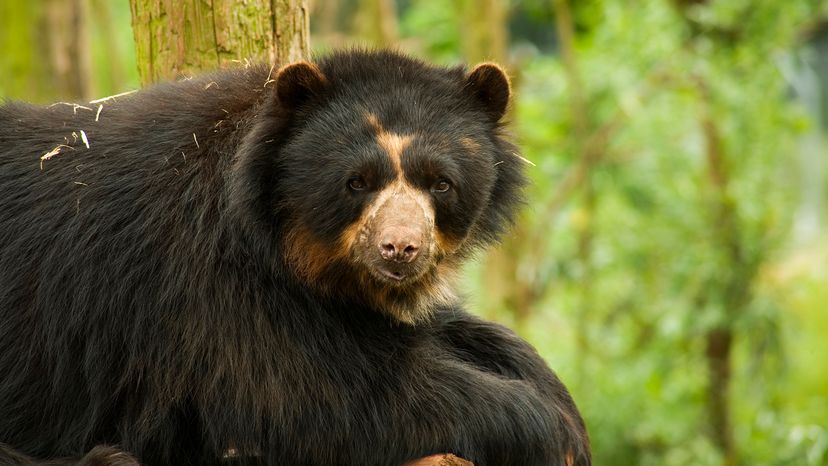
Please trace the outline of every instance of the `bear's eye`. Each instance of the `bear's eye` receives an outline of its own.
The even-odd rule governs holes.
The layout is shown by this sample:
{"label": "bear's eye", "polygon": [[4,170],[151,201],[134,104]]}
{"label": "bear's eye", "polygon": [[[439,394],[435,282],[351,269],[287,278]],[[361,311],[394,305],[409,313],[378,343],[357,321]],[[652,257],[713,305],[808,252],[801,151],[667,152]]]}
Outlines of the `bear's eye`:
{"label": "bear's eye", "polygon": [[431,191],[435,193],[444,193],[449,191],[452,187],[451,183],[447,180],[443,179],[444,180],[439,180],[432,185]]}
{"label": "bear's eye", "polygon": [[354,191],[361,191],[366,189],[367,185],[363,178],[359,177],[354,177],[349,179],[347,184],[350,189]]}

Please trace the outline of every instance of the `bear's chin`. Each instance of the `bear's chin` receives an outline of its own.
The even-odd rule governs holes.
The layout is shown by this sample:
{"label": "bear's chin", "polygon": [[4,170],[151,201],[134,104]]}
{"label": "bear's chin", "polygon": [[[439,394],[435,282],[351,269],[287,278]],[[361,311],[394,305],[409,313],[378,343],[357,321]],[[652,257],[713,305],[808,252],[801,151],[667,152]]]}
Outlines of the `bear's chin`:
{"label": "bear's chin", "polygon": [[362,273],[363,278],[358,289],[362,299],[366,300],[369,307],[390,317],[397,322],[412,325],[424,323],[429,321],[437,309],[455,304],[457,299],[453,284],[453,274],[441,273],[440,267],[434,267],[417,275],[407,276],[401,278],[391,277],[381,271],[374,268]]}

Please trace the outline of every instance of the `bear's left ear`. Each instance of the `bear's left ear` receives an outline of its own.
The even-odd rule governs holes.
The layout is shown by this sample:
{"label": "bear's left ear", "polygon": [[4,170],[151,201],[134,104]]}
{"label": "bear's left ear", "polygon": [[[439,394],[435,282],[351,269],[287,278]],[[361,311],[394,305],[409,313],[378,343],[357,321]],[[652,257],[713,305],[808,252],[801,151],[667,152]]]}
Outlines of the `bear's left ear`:
{"label": "bear's left ear", "polygon": [[306,102],[311,98],[322,93],[326,88],[328,81],[322,72],[315,64],[305,61],[298,62],[286,65],[279,69],[276,78],[276,93],[279,100],[280,104],[290,109],[294,109]]}
{"label": "bear's left ear", "polygon": [[492,117],[494,121],[499,121],[505,113],[510,97],[510,85],[509,80],[504,70],[496,64],[492,63],[484,63],[476,66],[466,77],[466,84],[481,102]]}

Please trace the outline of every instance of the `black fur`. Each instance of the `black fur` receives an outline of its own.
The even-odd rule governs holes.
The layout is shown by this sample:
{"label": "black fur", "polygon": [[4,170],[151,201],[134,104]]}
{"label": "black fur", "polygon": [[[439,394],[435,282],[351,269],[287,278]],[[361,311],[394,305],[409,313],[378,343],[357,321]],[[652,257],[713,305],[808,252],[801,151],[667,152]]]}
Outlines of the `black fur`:
{"label": "black fur", "polygon": [[[323,292],[296,275],[283,256],[287,229],[298,222],[330,245],[368,202],[345,191],[347,176],[357,169],[374,173],[381,184],[384,168],[361,125],[363,111],[374,112],[389,128],[418,134],[404,167],[413,184],[427,184],[436,171],[449,174],[457,186],[451,197],[435,200],[437,229],[462,242],[457,258],[493,242],[508,226],[520,198],[521,162],[492,115],[503,105],[502,94],[481,92],[461,68],[438,69],[395,53],[354,51],[337,53],[316,63],[326,80],[323,86],[299,86],[295,95],[273,84],[277,72],[267,67],[252,67],[166,84],[83,108],[62,104],[44,108],[8,102],[0,110],[0,440],[38,458],[81,456],[98,444],[118,444],[146,465],[219,465],[229,447],[241,452],[239,461],[281,465],[395,465],[434,453],[455,453],[480,465],[563,465],[568,451],[579,465],[590,464],[585,428],[568,392],[531,347],[507,329],[477,319],[456,306],[434,309],[428,322],[407,326],[361,300],[344,277]],[[478,149],[471,153],[456,141],[469,137]],[[331,267],[348,276],[347,263]],[[62,143],[59,154],[42,157]]]}

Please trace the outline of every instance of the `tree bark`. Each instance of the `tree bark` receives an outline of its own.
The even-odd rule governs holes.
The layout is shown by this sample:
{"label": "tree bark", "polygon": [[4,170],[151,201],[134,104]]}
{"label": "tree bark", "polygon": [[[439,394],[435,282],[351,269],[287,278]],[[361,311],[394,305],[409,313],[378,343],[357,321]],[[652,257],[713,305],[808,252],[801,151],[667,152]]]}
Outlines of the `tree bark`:
{"label": "tree bark", "polygon": [[340,6],[340,0],[313,0],[311,4],[312,14],[318,27],[315,31],[315,35],[331,35],[337,31]]}
{"label": "tree bark", "polygon": [[375,46],[387,46],[395,44],[398,40],[398,23],[396,7],[394,0],[360,0],[359,5],[359,10],[355,19],[355,27],[358,36]]}
{"label": "tree bark", "polygon": [[133,30],[140,78],[143,85],[161,80],[189,76],[200,71],[228,66],[232,63],[258,61],[280,64],[307,58],[309,54],[309,18],[307,0],[249,0],[240,5],[232,0],[130,0]]}
{"label": "tree bark", "polygon": [[709,382],[707,388],[708,401],[707,408],[712,437],[718,448],[723,452],[725,459],[725,465],[732,466],[738,464],[735,448],[730,417],[730,402],[729,392],[731,377],[731,353],[733,337],[733,333],[729,325],[709,330],[706,336],[706,353]]}
{"label": "tree bark", "polygon": [[[521,277],[520,268],[522,255],[522,243],[525,232],[525,221],[518,220],[511,233],[503,239],[501,246],[488,252],[482,278],[487,290],[487,300],[482,310],[493,317],[505,310],[514,315],[516,324],[519,328],[529,315],[533,298]],[[459,25],[463,56],[466,62],[472,65],[485,61],[493,61],[504,65],[507,60],[508,30],[508,3],[503,0],[463,0],[455,4],[459,15],[463,19]]]}
{"label": "tree bark", "polygon": [[508,2],[504,0],[463,0],[457,4],[461,9],[461,26],[462,30],[461,39],[464,57],[468,62],[473,63],[484,61],[494,61],[503,63],[507,60],[508,30]]}
{"label": "tree bark", "polygon": [[[46,51],[45,47],[34,49],[33,45],[44,46],[40,41],[36,41],[38,30],[45,26],[45,21],[40,21],[42,15],[42,5],[38,5],[31,2],[20,2],[0,1],[0,15],[3,19],[3,26],[0,30],[0,50],[4,51],[0,62],[0,73],[4,77],[0,82],[0,96],[7,98],[27,96],[29,100],[48,100],[50,96],[49,90],[50,86],[43,61],[34,57],[42,57]],[[32,53],[33,48],[37,55]]]}
{"label": "tree bark", "polygon": [[[582,272],[580,277],[581,285],[575,326],[578,355],[582,356],[588,352],[589,343],[586,326],[587,317],[592,306],[593,293],[592,258],[596,196],[591,174],[592,168],[603,155],[605,144],[596,144],[591,141],[602,140],[615,129],[594,128],[590,124],[584,88],[578,65],[575,41],[574,21],[569,0],[554,0],[557,34],[566,77],[573,125],[570,144],[577,160],[575,177],[566,178],[560,186],[572,188],[563,194],[556,192],[548,202],[560,203],[576,190],[583,193],[580,220],[577,226],[578,240],[577,258]],[[493,303],[500,307],[505,306],[512,311],[519,329],[524,325],[533,312],[535,302],[546,293],[548,285],[541,282],[542,268],[550,230],[556,207],[542,212],[543,226],[532,225],[524,218],[519,220],[512,236],[504,239],[502,248],[490,254],[486,271],[487,289],[494,293]],[[474,49],[467,47],[467,52],[483,59],[485,47]],[[493,33],[492,38],[505,41],[505,35]],[[507,17],[502,16],[500,29],[505,30]],[[473,33],[466,33],[463,37],[474,37]],[[486,27],[496,29],[490,21]],[[502,4],[502,10],[495,17],[506,11]]]}
{"label": "tree bark", "polygon": [[735,337],[733,323],[750,302],[751,284],[757,273],[759,259],[747,259],[744,248],[738,206],[730,193],[731,177],[726,151],[712,106],[713,100],[708,84],[701,78],[696,78],[702,104],[701,127],[704,136],[707,176],[710,189],[710,217],[713,236],[717,241],[716,248],[723,259],[726,276],[715,278],[721,288],[720,302],[723,308],[719,322],[707,331],[705,337],[705,354],[708,371],[707,398],[708,416],[712,440],[724,455],[724,466],[737,466],[740,461],[733,434],[729,391],[731,384],[732,348]]}
{"label": "tree bark", "polygon": [[48,0],[46,4],[46,17],[47,27],[45,31],[48,43],[48,57],[55,87],[60,96],[74,100],[84,100],[90,97],[90,61],[87,32],[86,2],[82,0]]}
{"label": "tree bark", "polygon": [[[588,170],[584,175],[580,221],[577,226],[578,244],[577,256],[580,267],[579,303],[576,312],[575,333],[576,339],[579,376],[579,383],[584,380],[585,357],[589,349],[589,336],[587,330],[587,321],[593,305],[593,264],[592,257],[594,233],[594,221],[597,197],[592,178],[592,170]],[[589,132],[593,130],[590,124],[585,93],[576,55],[575,26],[570,0],[554,0],[556,29],[566,76],[573,122],[573,129],[571,147],[575,148],[577,160],[583,160],[594,156],[585,144]]]}
{"label": "tree bark", "polygon": [[125,73],[127,66],[118,49],[118,39],[121,35],[115,29],[112,7],[112,2],[108,0],[88,0],[92,24],[100,30],[101,41],[100,45],[107,59],[104,65],[109,82],[105,84],[101,82],[102,77],[92,73],[92,80],[96,95],[104,88],[115,91],[108,94],[119,92],[127,87],[127,77]]}
{"label": "tree bark", "polygon": [[43,102],[57,100],[79,101],[90,97],[90,57],[88,51],[86,0],[43,0],[19,2],[0,1],[0,17],[4,19],[0,35],[0,50],[4,57],[0,61],[0,70],[5,78],[0,84],[0,97],[14,97]]}

